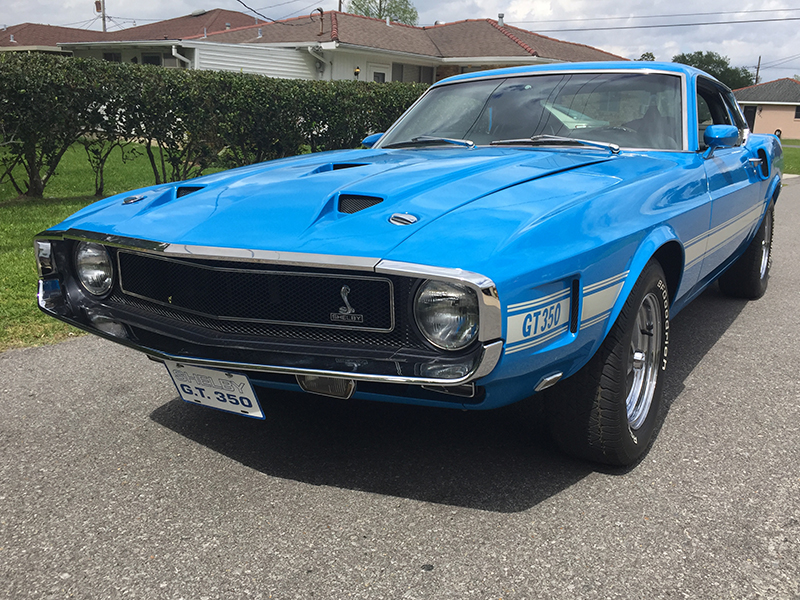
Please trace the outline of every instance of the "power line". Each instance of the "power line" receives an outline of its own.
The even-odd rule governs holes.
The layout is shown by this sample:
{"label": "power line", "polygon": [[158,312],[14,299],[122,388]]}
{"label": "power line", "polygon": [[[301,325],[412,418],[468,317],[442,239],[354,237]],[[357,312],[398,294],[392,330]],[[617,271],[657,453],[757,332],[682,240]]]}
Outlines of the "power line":
{"label": "power line", "polygon": [[[243,0],[235,0],[248,10],[258,16],[266,20],[275,24],[280,24],[286,26],[298,26],[305,25],[308,23],[286,23],[281,20],[288,17],[283,17],[280,19],[273,19],[252,8],[243,2]],[[319,0],[315,0],[314,4],[308,6],[292,13],[291,14],[302,12],[319,4]],[[309,14],[309,17],[313,23],[313,18]]]}
{"label": "power line", "polygon": [[732,25],[754,23],[800,21],[800,17],[790,17],[786,18],[758,19],[752,19],[732,21],[726,21],[691,23],[664,24],[624,26],[600,27],[578,28],[550,29],[536,29],[537,33],[579,32],[596,31],[631,30],[645,29],[668,28],[690,27],[720,25]]}
{"label": "power line", "polygon": [[519,21],[513,21],[517,23],[546,23],[569,22],[600,21],[638,19],[667,18],[678,17],[701,16],[712,16],[734,14],[745,14],[760,13],[800,11],[800,8],[788,8],[784,9],[759,9],[753,10],[686,13],[667,14],[657,15],[633,15],[606,17],[593,17],[562,19]]}
{"label": "power line", "polygon": [[787,62],[800,58],[800,54],[799,54],[779,59],[776,59],[762,65],[762,68],[769,68],[776,67]]}
{"label": "power line", "polygon": [[86,20],[78,22],[63,24],[58,25],[58,26],[65,27],[77,27],[79,28],[84,25],[93,23],[96,19],[98,17],[93,17],[93,18]]}
{"label": "power line", "polygon": [[79,27],[81,29],[87,29],[87,30],[96,22],[101,18],[97,16],[92,19],[84,23],[87,23],[83,26]]}
{"label": "power line", "polygon": [[288,0],[288,1],[264,7],[262,7],[256,10],[262,11],[294,3],[299,1],[301,0]]}
{"label": "power line", "polygon": [[283,17],[281,17],[281,19],[285,19],[290,17],[291,16],[299,13],[303,13],[307,10],[319,4],[318,0],[315,1],[315,2],[308,6],[300,9],[289,14]]}

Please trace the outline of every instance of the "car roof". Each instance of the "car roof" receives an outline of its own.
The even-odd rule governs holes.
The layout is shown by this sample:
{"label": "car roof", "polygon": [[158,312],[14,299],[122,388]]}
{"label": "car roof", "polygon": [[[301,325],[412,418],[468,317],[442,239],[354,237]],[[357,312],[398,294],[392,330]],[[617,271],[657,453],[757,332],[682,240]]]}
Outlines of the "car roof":
{"label": "car roof", "polygon": [[671,62],[633,61],[604,61],[602,62],[552,63],[540,65],[530,65],[467,73],[450,77],[436,83],[435,86],[443,85],[468,80],[529,74],[586,71],[632,71],[647,72],[651,71],[670,72],[680,75],[685,75],[690,79],[699,75],[714,78],[700,70],[687,65]]}

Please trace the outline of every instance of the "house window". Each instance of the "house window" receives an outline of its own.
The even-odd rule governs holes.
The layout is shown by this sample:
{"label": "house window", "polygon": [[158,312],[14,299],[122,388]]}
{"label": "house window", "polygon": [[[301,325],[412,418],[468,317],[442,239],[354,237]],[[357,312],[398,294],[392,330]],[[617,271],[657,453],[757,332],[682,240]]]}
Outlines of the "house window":
{"label": "house window", "polygon": [[162,64],[162,58],[161,54],[142,54],[142,64],[161,66]]}
{"label": "house window", "polygon": [[122,57],[121,53],[111,52],[103,52],[103,59],[106,61],[120,63],[122,62]]}
{"label": "house window", "polygon": [[376,64],[368,63],[367,67],[368,71],[366,80],[381,83],[385,83],[390,80],[389,78],[392,71],[391,65]]}
{"label": "house window", "polygon": [[433,67],[429,67],[405,64],[401,63],[392,63],[392,81],[413,82],[417,82],[433,84]]}
{"label": "house window", "polygon": [[799,105],[795,107],[795,113],[794,118],[796,119],[800,119],[800,105]]}

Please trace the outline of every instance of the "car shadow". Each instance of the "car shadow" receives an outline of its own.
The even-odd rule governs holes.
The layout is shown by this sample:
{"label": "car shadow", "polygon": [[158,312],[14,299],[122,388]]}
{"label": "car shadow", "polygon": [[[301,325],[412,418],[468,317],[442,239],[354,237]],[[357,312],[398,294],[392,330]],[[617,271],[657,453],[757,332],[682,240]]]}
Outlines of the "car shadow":
{"label": "car shadow", "polygon": [[[467,411],[439,409],[354,400],[344,401],[298,393],[270,391],[261,395],[266,421],[255,420],[190,405],[177,398],[156,409],[150,416],[156,423],[264,474],[311,484],[331,486],[435,503],[499,512],[525,511],[598,470],[611,475],[625,474],[628,470],[605,469],[561,455],[538,422],[536,407],[517,405],[492,411]],[[671,323],[671,364],[664,390],[664,415],[679,396],[688,375],[739,314],[745,303],[723,297],[715,286],[693,302]]]}

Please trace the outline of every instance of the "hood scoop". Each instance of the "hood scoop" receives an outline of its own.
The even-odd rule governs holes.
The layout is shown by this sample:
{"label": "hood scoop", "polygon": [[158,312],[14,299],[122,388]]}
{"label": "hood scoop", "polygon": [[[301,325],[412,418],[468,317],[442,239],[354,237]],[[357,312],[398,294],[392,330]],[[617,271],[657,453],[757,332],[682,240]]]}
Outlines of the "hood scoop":
{"label": "hood scoop", "polygon": [[306,175],[313,175],[321,173],[366,166],[369,164],[367,163],[329,163],[321,165],[308,173]]}
{"label": "hood scoop", "polygon": [[176,189],[176,198],[180,198],[194,192],[202,190],[205,186],[181,186]]}
{"label": "hood scoop", "polygon": [[372,196],[345,194],[339,195],[338,204],[338,211],[342,213],[351,214],[361,211],[381,203],[383,198]]}

